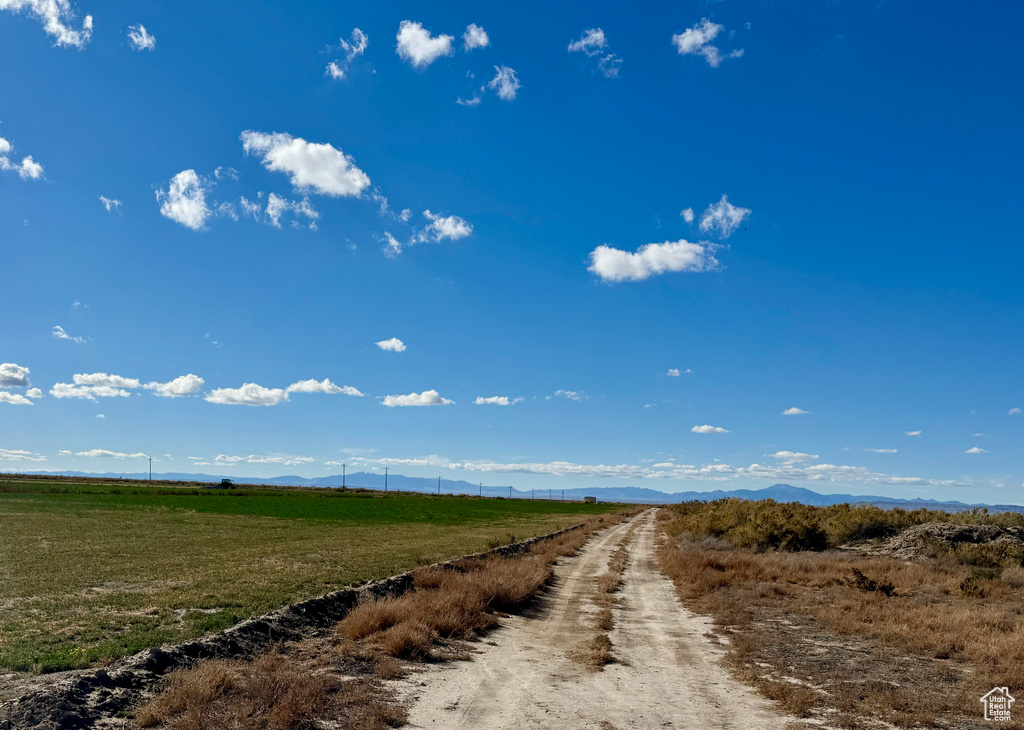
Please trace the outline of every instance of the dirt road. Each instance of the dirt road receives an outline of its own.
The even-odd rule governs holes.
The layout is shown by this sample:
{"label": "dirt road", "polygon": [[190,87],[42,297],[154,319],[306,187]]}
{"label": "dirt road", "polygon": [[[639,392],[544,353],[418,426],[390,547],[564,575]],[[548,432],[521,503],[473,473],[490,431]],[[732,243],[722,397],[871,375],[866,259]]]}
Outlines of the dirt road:
{"label": "dirt road", "polygon": [[[686,611],[676,598],[672,584],[658,570],[655,555],[654,510],[597,537],[576,557],[565,560],[556,568],[556,583],[530,614],[503,620],[503,627],[489,635],[471,661],[436,665],[412,676],[405,682],[404,693],[411,706],[409,727],[451,730],[555,729],[560,730],[648,728],[772,730],[797,720],[777,713],[751,689],[733,679],[719,661],[722,651],[705,636],[712,622]],[[624,574],[619,604],[613,611],[615,628],[609,633],[617,663],[606,666],[603,672],[590,671],[565,655],[581,642],[598,634],[592,626],[594,577],[605,571],[610,555],[636,522],[636,528],[629,545],[630,557]]]}

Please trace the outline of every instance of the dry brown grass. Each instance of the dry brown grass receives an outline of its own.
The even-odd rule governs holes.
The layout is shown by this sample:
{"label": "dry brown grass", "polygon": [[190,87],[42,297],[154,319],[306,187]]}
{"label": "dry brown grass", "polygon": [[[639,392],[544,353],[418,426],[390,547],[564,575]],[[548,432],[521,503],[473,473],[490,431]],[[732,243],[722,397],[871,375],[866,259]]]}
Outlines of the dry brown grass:
{"label": "dry brown grass", "polygon": [[[962,565],[951,558],[902,562],[896,559],[835,552],[758,552],[729,548],[717,540],[679,541],[668,538],[658,551],[662,569],[675,583],[680,596],[693,610],[713,616],[730,634],[730,654],[740,673],[796,714],[806,714],[810,707],[839,709],[849,723],[857,713],[865,713],[901,726],[927,726],[934,718],[947,719],[963,714],[976,719],[978,698],[994,685],[1024,687],[1024,569],[983,570]],[[803,663],[810,673],[796,681],[778,681],[770,676],[799,674],[800,659],[810,650],[799,634],[821,632],[819,645],[831,646],[824,655],[840,662],[844,642],[862,654],[864,659],[830,675],[828,663]],[[904,679],[877,679],[888,671],[896,678],[900,662],[915,669]],[[786,629],[794,621],[803,622],[801,632]],[[771,672],[757,666],[757,662],[774,665]],[[819,692],[808,685],[828,688]]]}
{"label": "dry brown grass", "polygon": [[313,673],[289,656],[273,651],[250,662],[234,660],[212,660],[203,662],[192,669],[172,673],[163,692],[136,712],[135,721],[141,727],[165,730],[224,730],[230,728],[253,730],[311,730],[329,722],[354,730],[379,730],[404,724],[406,715],[403,708],[381,697],[381,689],[374,680],[366,678],[341,679],[326,672]]}
{"label": "dry brown grass", "polygon": [[579,644],[567,653],[567,657],[593,671],[602,671],[605,666],[615,661],[612,652],[612,643],[606,634],[602,633]]}

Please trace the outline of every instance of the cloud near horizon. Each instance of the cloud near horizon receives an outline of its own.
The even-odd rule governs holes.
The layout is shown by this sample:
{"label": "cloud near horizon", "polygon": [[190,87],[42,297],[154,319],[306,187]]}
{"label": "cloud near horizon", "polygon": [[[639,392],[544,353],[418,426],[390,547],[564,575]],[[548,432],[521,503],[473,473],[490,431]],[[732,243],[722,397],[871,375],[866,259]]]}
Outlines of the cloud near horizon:
{"label": "cloud near horizon", "polygon": [[391,395],[385,396],[382,402],[383,406],[392,407],[427,406],[449,405],[454,404],[454,401],[441,397],[437,390],[432,389],[418,393],[412,393],[405,395]]}

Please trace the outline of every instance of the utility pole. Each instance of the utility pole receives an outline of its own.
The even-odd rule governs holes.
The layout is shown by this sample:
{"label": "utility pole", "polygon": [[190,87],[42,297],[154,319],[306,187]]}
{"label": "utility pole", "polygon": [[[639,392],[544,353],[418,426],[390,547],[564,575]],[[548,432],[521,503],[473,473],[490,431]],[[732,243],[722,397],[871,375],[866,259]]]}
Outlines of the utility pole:
{"label": "utility pole", "polygon": [[385,467],[385,474],[384,491],[387,492],[388,490],[388,467]]}
{"label": "utility pole", "polygon": [[551,500],[552,492],[553,491],[549,489],[549,501]]}
{"label": "utility pole", "polygon": [[440,495],[441,483],[441,477],[439,474],[438,479],[438,483],[437,494]]}
{"label": "utility pole", "polygon": [[479,496],[482,497],[482,483],[483,482],[479,483]]}
{"label": "utility pole", "polygon": [[149,481],[152,481],[152,457],[148,457],[149,465]]}
{"label": "utility pole", "polygon": [[346,486],[346,465],[347,464],[343,463],[343,490]]}
{"label": "utility pole", "polygon": [[562,490],[561,493],[561,501],[565,502],[564,501],[564,490]]}
{"label": "utility pole", "polygon": [[510,484],[509,489],[509,499],[513,498],[512,497],[512,487]]}
{"label": "utility pole", "polygon": [[535,496],[535,488],[531,489],[531,501],[534,500]]}

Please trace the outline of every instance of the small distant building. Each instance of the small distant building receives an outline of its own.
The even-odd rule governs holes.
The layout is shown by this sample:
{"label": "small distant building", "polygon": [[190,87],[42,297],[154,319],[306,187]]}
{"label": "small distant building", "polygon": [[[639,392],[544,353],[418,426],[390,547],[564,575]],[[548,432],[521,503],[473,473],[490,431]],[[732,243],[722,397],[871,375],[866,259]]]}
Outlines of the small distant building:
{"label": "small distant building", "polygon": [[1015,700],[1010,694],[1007,687],[996,687],[980,698],[984,706],[984,717],[985,721],[1007,722],[1011,720],[1011,713],[1010,706]]}
{"label": "small distant building", "polygon": [[584,503],[591,504],[596,504],[598,500],[596,496],[584,496]]}

